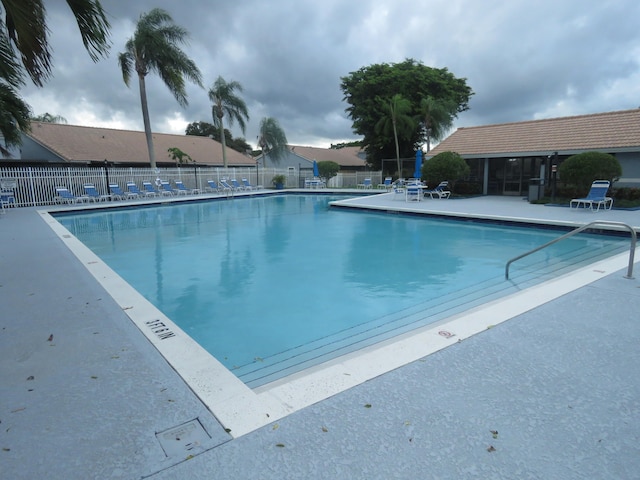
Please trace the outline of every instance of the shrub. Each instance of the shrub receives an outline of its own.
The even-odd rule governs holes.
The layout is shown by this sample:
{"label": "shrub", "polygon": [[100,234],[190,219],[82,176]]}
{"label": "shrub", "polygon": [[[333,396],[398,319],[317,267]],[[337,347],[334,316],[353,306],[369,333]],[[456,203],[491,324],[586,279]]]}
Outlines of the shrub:
{"label": "shrub", "polygon": [[575,185],[585,195],[588,191],[593,181],[598,180],[608,180],[612,182],[622,175],[622,170],[620,164],[616,158],[612,155],[600,152],[584,152],[571,156],[559,165],[558,170],[562,182]]}
{"label": "shrub", "polygon": [[340,169],[340,167],[338,163],[331,161],[321,161],[317,163],[319,176],[325,180],[328,185],[329,180],[337,175]]}
{"label": "shrub", "polygon": [[469,175],[470,169],[465,160],[457,153],[449,151],[445,151],[426,161],[422,166],[421,175],[422,179],[428,181],[430,185],[434,186],[443,181],[449,181],[451,192],[455,186],[455,182]]}

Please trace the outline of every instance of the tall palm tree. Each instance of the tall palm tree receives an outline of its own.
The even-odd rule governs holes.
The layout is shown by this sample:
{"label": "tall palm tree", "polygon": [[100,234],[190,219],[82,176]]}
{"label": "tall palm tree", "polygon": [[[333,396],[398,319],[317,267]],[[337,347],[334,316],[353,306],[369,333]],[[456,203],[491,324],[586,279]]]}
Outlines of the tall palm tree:
{"label": "tall palm tree", "polygon": [[[0,0],[0,53],[0,132],[4,138],[5,146],[0,146],[0,151],[6,154],[8,147],[17,146],[21,143],[20,131],[28,131],[30,127],[30,107],[20,97],[17,92],[24,83],[25,72],[36,86],[40,87],[51,76],[52,56],[48,40],[48,29],[46,19],[46,12],[43,0]],[[99,0],[66,0],[76,20],[84,45],[94,62],[107,55],[110,45],[108,38],[110,27]]]}
{"label": "tall palm tree", "polygon": [[396,94],[388,100],[381,100],[383,103],[383,109],[384,115],[376,122],[375,130],[386,135],[393,133],[395,144],[398,175],[402,177],[402,170],[400,162],[399,145],[399,137],[403,138],[409,138],[411,133],[415,127],[415,123],[413,119],[410,115],[411,111],[411,105],[408,99],[399,94]]}
{"label": "tall palm tree", "polygon": [[418,118],[423,127],[427,145],[427,153],[431,148],[431,141],[437,141],[441,140],[453,124],[453,119],[456,114],[456,105],[451,102],[441,100],[437,100],[429,95],[421,100]]}
{"label": "tall palm tree", "polygon": [[185,77],[202,87],[201,73],[195,63],[180,49],[179,44],[185,43],[189,33],[183,28],[174,24],[171,16],[164,10],[156,8],[140,16],[133,36],[125,43],[125,51],[119,54],[119,64],[121,68],[124,82],[128,87],[133,69],[137,73],[139,84],[142,112],[151,168],[156,169],[156,162],[153,147],[153,141],[149,117],[145,78],[150,72],[154,71],[158,74],[180,105],[184,107],[188,105],[185,87]]}
{"label": "tall palm tree", "polygon": [[224,133],[224,127],[223,118],[226,114],[229,120],[229,126],[233,126],[234,120],[238,123],[244,135],[246,128],[245,120],[248,121],[249,117],[247,107],[244,101],[233,92],[237,91],[242,93],[243,89],[240,83],[236,81],[226,82],[220,75],[209,90],[209,99],[213,102],[212,113],[214,125],[219,128],[222,147],[223,158],[223,162],[225,169],[227,167],[226,148],[226,137]]}
{"label": "tall palm tree", "polygon": [[258,143],[262,150],[263,159],[268,153],[274,163],[278,163],[286,155],[288,142],[284,131],[277,120],[272,117],[266,117],[261,120],[260,127],[260,133]]}

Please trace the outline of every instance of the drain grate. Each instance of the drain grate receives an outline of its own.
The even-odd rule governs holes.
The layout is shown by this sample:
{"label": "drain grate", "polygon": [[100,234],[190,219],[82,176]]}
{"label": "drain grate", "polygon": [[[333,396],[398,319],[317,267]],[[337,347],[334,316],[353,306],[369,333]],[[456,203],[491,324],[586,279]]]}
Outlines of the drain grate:
{"label": "drain grate", "polygon": [[193,453],[193,450],[201,446],[211,438],[197,418],[188,422],[157,433],[156,436],[167,457],[184,456]]}

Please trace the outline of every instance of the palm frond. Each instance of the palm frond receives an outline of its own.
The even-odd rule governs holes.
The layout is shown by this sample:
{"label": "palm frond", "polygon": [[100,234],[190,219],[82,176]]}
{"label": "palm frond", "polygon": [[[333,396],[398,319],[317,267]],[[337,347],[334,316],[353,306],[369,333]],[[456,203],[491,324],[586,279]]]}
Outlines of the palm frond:
{"label": "palm frond", "polygon": [[51,53],[48,41],[48,31],[45,18],[45,10],[42,0],[2,0],[6,18],[5,25],[10,39],[16,47],[19,53],[24,67],[34,84],[40,86],[51,76],[52,62]]}
{"label": "palm frond", "polygon": [[24,85],[24,76],[22,68],[17,59],[8,37],[4,29],[0,28],[0,77],[8,83],[11,87],[17,88]]}
{"label": "palm frond", "polygon": [[98,61],[100,57],[104,57],[108,54],[110,47],[109,34],[110,26],[100,2],[95,0],[67,0],[68,5],[72,11],[76,19],[85,48],[94,62]]}
{"label": "palm frond", "polygon": [[[22,100],[11,86],[4,83],[0,82],[0,134],[4,137],[5,147],[19,146],[21,143],[21,131],[26,132],[30,130],[30,122],[31,112],[28,104]],[[4,147],[0,147],[0,149],[5,155],[7,151]]]}
{"label": "palm frond", "polygon": [[279,122],[274,118],[270,117],[266,117],[262,119],[260,126],[260,137],[258,143],[264,152],[269,155],[274,162],[277,163],[284,157],[287,151],[287,146],[288,142],[284,130],[280,127]]}

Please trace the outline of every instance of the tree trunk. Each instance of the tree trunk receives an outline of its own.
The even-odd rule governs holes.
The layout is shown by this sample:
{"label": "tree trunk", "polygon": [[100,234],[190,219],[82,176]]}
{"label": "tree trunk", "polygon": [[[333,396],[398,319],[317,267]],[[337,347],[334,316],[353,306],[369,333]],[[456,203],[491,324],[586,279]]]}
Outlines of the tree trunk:
{"label": "tree trunk", "polygon": [[396,122],[394,121],[392,122],[393,126],[394,138],[395,142],[396,154],[398,173],[399,178],[402,178],[402,172],[400,163],[399,150],[399,145],[397,131]]}
{"label": "tree trunk", "polygon": [[154,150],[152,133],[150,123],[147,98],[146,93],[146,88],[144,75],[138,74],[141,102],[144,126],[147,145],[151,169],[155,171],[157,167],[156,168],[155,154]]}
{"label": "tree trunk", "polygon": [[222,116],[219,116],[219,123],[220,133],[222,148],[223,161],[223,165],[225,169],[227,168],[226,147],[226,140],[224,131],[224,127],[223,123]]}

